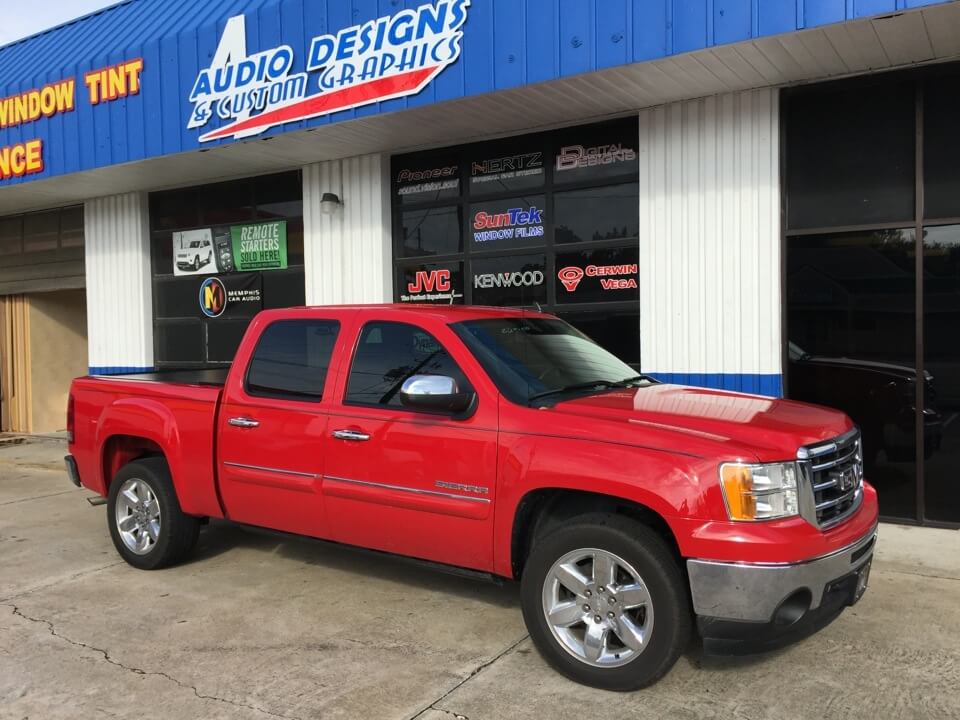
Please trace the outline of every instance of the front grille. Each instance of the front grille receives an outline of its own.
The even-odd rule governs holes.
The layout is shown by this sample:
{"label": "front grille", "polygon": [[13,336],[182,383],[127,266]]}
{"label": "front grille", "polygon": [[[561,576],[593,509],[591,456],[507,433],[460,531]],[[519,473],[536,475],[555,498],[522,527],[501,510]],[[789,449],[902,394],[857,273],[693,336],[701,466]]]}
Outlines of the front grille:
{"label": "front grille", "polygon": [[835,439],[802,448],[797,456],[813,491],[816,522],[822,528],[836,525],[855,511],[862,496],[863,464],[860,432],[856,429]]}

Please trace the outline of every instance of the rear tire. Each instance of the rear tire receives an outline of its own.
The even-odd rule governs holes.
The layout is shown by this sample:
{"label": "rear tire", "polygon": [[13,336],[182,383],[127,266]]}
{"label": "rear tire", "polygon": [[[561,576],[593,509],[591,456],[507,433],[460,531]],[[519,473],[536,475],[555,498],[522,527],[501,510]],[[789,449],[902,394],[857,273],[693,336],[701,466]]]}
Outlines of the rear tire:
{"label": "rear tire", "polygon": [[126,465],[116,475],[110,487],[108,498],[108,526],[116,549],[126,562],[139,569],[154,570],[174,564],[185,558],[195,548],[200,528],[200,519],[183,513],[180,507],[166,461],[161,457],[139,459]]}
{"label": "rear tire", "polygon": [[678,561],[663,539],[647,526],[612,513],[597,513],[575,518],[537,541],[527,560],[521,580],[521,597],[524,618],[532,639],[542,656],[553,668],[576,682],[606,690],[629,691],[646,687],[667,674],[689,643],[692,630],[692,617],[688,592]]}

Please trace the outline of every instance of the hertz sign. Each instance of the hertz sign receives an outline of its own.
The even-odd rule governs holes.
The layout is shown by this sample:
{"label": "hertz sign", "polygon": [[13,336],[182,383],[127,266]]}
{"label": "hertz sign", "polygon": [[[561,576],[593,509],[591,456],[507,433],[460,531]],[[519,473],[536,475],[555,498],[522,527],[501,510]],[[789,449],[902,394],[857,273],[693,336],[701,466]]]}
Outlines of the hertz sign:
{"label": "hertz sign", "polygon": [[[0,99],[0,130],[25,126],[44,118],[51,118],[59,114],[74,112],[76,105],[76,79],[69,78]],[[86,73],[84,79],[90,104],[95,105],[139,94],[143,59],[136,59]],[[0,181],[44,172],[43,141],[37,138],[0,147]]]}

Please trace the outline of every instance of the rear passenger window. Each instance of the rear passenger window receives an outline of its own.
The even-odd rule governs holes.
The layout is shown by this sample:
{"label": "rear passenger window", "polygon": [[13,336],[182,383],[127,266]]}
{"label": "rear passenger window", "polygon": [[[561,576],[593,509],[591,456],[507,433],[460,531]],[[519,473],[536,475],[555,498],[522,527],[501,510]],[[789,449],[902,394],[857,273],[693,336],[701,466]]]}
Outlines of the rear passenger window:
{"label": "rear passenger window", "polygon": [[246,382],[247,393],[251,395],[310,402],[317,402],[321,400],[327,373],[340,325],[338,321],[320,320],[288,320],[274,322],[263,332],[250,362]]}
{"label": "rear passenger window", "polygon": [[399,394],[403,383],[414,374],[453,376],[462,392],[471,392],[472,388],[465,376],[452,358],[438,341],[429,333],[413,325],[389,322],[374,322],[366,325],[362,330],[349,376],[345,403],[351,404],[401,407]]}

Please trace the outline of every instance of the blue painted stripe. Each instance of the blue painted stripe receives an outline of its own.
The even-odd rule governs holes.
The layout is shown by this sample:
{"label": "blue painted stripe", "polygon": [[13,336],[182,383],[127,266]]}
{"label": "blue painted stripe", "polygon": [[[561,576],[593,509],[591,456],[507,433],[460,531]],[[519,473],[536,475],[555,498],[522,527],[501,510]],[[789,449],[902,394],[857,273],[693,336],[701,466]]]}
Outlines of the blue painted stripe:
{"label": "blue painted stripe", "polygon": [[148,372],[153,372],[155,368],[151,367],[119,366],[90,366],[88,369],[88,375],[111,375],[132,374]]}
{"label": "blue painted stripe", "polygon": [[648,374],[664,383],[705,387],[715,389],[728,390],[774,397],[782,397],[783,393],[782,374],[745,374],[723,373],[666,373],[652,372]]}

